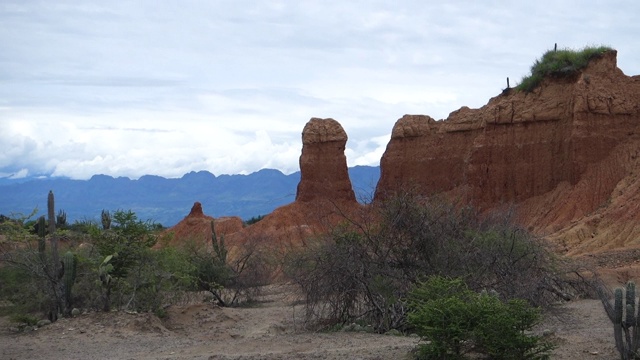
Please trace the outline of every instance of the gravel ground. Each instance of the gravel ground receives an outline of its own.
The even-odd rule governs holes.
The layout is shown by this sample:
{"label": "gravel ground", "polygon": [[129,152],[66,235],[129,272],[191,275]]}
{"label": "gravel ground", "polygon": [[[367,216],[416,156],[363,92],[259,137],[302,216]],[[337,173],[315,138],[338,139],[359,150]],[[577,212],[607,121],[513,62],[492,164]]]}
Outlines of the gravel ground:
{"label": "gravel ground", "polygon": [[[418,338],[350,332],[317,333],[302,329],[299,322],[300,306],[292,306],[290,287],[271,287],[267,299],[255,308],[219,308],[207,302],[169,308],[167,317],[161,320],[151,314],[130,314],[122,312],[82,314],[74,318],[67,318],[27,333],[14,333],[6,318],[0,320],[0,359],[7,359],[346,359],[408,359],[408,353],[418,342]],[[544,321],[535,331],[549,333],[558,346],[552,358],[572,360],[595,359],[619,359],[613,341],[613,328],[606,316],[599,300],[579,300],[560,305],[545,316]]]}

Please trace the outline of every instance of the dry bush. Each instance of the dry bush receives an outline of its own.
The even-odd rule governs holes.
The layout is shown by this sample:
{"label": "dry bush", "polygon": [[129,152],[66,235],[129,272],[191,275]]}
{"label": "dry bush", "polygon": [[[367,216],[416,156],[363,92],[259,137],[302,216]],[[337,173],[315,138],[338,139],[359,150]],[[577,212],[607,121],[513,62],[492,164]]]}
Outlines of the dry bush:
{"label": "dry bush", "polygon": [[196,246],[194,241],[186,248],[191,263],[194,267],[192,274],[195,282],[196,290],[205,291],[211,294],[221,306],[234,306],[244,303],[251,303],[259,296],[261,287],[269,283],[273,273],[273,263],[266,248],[261,245],[265,242],[258,236],[246,239],[243,243],[230,246],[225,243],[223,236],[217,237],[213,221],[212,222],[211,246],[203,245]]}
{"label": "dry bush", "polygon": [[379,332],[406,328],[406,296],[412,286],[432,275],[460,278],[474,291],[489,290],[495,292],[504,300],[517,298],[524,299],[534,306],[547,306],[559,298],[569,296],[570,284],[563,277],[562,266],[546,248],[542,242],[524,230],[513,225],[505,214],[482,220],[473,209],[457,207],[439,198],[424,198],[405,191],[372,206],[373,216],[366,220],[347,219],[329,235],[307,242],[307,247],[290,255],[285,271],[302,289],[306,298],[307,321],[330,325],[361,321],[371,325]]}

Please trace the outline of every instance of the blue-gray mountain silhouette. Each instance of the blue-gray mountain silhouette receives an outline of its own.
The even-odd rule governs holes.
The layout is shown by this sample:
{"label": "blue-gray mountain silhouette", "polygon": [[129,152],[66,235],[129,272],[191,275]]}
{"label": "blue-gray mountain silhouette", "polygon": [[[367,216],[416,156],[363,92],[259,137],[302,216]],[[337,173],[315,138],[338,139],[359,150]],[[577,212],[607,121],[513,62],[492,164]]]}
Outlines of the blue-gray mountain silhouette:
{"label": "blue-gray mountain silhouette", "polygon": [[[38,216],[46,214],[46,201],[49,190],[53,190],[56,200],[56,208],[64,210],[70,223],[77,220],[98,220],[102,210],[133,210],[141,220],[151,220],[166,226],[172,226],[186,216],[195,201],[201,202],[206,214],[214,217],[227,216],[238,216],[245,220],[259,215],[266,215],[278,207],[293,202],[295,198],[297,185],[300,179],[300,171],[287,176],[278,170],[264,169],[248,175],[224,175],[216,176],[208,171],[191,172],[180,178],[168,178],[152,175],[146,175],[134,180],[124,177],[115,178],[107,175],[95,175],[88,180],[73,180],[66,178],[25,179],[19,180],[0,179],[0,213],[8,216],[19,213],[27,215],[37,208]],[[357,199],[364,202],[371,198],[380,174],[380,167],[357,166],[348,170]]]}

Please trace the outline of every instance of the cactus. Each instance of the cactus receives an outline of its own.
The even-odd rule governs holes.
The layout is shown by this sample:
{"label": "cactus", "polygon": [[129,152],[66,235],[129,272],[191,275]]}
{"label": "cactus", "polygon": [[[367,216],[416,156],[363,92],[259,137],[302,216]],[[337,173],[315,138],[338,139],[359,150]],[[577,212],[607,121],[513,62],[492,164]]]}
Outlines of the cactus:
{"label": "cactus", "polygon": [[110,229],[111,225],[111,216],[108,210],[102,210],[101,215],[101,221],[103,228],[103,230],[107,230]]}
{"label": "cactus", "polygon": [[56,226],[59,228],[65,228],[67,225],[67,216],[65,211],[61,210],[59,210],[58,214],[56,217]]}
{"label": "cactus", "polygon": [[626,317],[625,321],[627,326],[635,326],[636,322],[635,313],[635,298],[636,300],[635,291],[635,283],[631,282],[628,282],[626,288]]}
{"label": "cactus", "polygon": [[640,309],[636,303],[635,283],[629,281],[623,291],[622,287],[614,290],[614,302],[612,306],[602,290],[600,290],[600,296],[607,314],[614,326],[614,336],[616,347],[620,354],[622,360],[640,359],[640,352],[637,350],[640,345]]}
{"label": "cactus", "polygon": [[37,223],[38,241],[38,250],[40,258],[43,264],[46,264],[46,256],[45,252],[46,248],[46,238],[45,240],[46,232],[46,225],[45,216],[40,216]]}
{"label": "cactus", "polygon": [[40,216],[36,225],[37,233],[39,237],[40,238],[44,239],[46,235],[46,220],[44,216]]}
{"label": "cactus", "polygon": [[50,269],[47,264],[44,268],[52,282],[52,294],[53,306],[50,310],[50,320],[55,321],[59,313],[63,308],[64,305],[63,300],[63,290],[61,287],[61,281],[63,274],[58,252],[58,238],[56,232],[55,205],[54,193],[50,190],[48,194],[47,206],[48,220],[48,229],[50,238],[51,250],[51,256]]}
{"label": "cactus", "polygon": [[72,288],[76,279],[77,263],[77,259],[76,255],[67,250],[63,257],[63,274],[62,281],[64,292],[65,314],[69,315],[71,310]]}
{"label": "cactus", "polygon": [[59,274],[59,264],[58,245],[58,241],[57,237],[55,233],[56,231],[55,208],[54,195],[51,190],[48,195],[47,207],[48,211],[48,223],[50,237],[52,257],[53,270],[53,274]]}
{"label": "cactus", "polygon": [[51,234],[55,233],[56,226],[55,219],[55,201],[53,192],[50,190],[48,194],[47,204],[49,227],[49,233]]}

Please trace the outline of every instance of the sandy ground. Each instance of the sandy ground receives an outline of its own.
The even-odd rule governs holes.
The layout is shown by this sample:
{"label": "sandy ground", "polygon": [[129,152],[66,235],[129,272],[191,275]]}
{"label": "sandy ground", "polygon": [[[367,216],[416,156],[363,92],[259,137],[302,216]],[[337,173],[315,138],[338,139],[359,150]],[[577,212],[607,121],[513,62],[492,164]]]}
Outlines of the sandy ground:
{"label": "sandy ground", "polygon": [[[290,295],[291,287],[271,286],[264,302],[253,308],[221,308],[209,303],[199,303],[168,308],[168,317],[162,320],[151,314],[130,314],[122,312],[82,314],[74,318],[67,318],[27,333],[13,333],[6,318],[0,321],[0,359],[408,359],[408,352],[419,342],[418,338],[350,332],[311,332],[303,329],[300,322],[301,305],[294,306]],[[553,359],[619,359],[612,338],[612,326],[606,316],[599,300],[581,300],[563,304],[547,315],[535,331],[551,333],[558,346],[554,354]]]}

